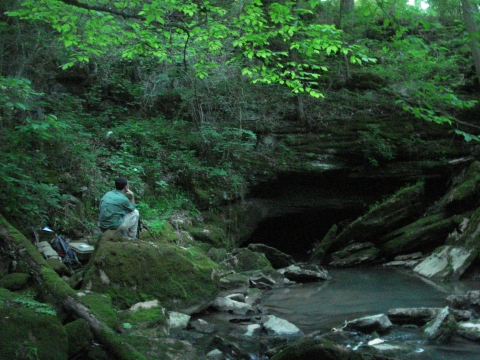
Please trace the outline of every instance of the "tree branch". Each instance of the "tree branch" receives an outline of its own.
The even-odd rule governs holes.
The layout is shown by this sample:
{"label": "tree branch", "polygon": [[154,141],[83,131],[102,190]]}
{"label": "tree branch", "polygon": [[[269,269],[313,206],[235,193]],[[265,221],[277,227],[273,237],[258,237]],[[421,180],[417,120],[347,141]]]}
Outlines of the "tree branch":
{"label": "tree branch", "polygon": [[[142,21],[146,21],[146,18],[142,16],[137,14],[133,14],[122,11],[120,11],[110,8],[85,4],[75,0],[58,0],[61,2],[68,5],[76,7],[85,9],[91,11],[97,11],[107,13],[114,15],[119,16],[125,19],[134,19]],[[183,57],[183,62],[186,71],[186,52],[188,44],[190,37],[190,33],[189,29],[185,26],[181,24],[177,23],[170,23],[169,25],[172,27],[177,28],[185,32],[187,36],[184,46]],[[154,20],[155,25],[157,28],[164,27],[159,22]]]}
{"label": "tree branch", "polygon": [[145,357],[123,340],[107,325],[99,318],[85,305],[79,300],[75,291],[62,279],[57,274],[49,265],[33,244],[22,234],[6,221],[2,214],[0,214],[0,242],[6,242],[27,265],[31,271],[32,275],[40,285],[42,289],[52,295],[56,302],[66,311],[76,317],[86,320],[95,338],[109,350],[115,359],[124,360],[146,360]]}

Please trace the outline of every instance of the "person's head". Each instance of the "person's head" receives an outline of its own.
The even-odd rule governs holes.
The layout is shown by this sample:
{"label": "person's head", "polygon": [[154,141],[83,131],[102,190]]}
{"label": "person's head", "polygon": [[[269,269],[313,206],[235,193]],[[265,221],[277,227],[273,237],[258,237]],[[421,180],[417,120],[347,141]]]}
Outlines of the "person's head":
{"label": "person's head", "polygon": [[117,190],[123,191],[126,187],[128,184],[128,180],[124,177],[117,177],[119,178],[115,179],[115,186]]}

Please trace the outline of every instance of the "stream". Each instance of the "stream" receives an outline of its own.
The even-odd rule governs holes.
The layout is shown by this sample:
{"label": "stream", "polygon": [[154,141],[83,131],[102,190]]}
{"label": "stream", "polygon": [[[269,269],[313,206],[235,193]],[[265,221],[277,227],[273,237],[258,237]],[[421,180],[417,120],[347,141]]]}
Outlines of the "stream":
{"label": "stream", "polygon": [[[438,284],[419,277],[410,272],[381,267],[372,268],[328,269],[332,280],[305,284],[298,284],[266,291],[262,298],[262,306],[267,313],[286,320],[294,324],[305,334],[316,332],[320,334],[332,334],[331,330],[341,328],[346,321],[365,316],[383,313],[387,314],[389,309],[415,307],[446,307],[446,296],[453,294],[465,294],[468,290],[480,289],[480,283],[463,281]],[[380,336],[386,346],[394,346],[398,348],[382,353],[386,356],[394,356],[398,359],[469,360],[480,360],[480,344],[455,336],[448,344],[430,345],[425,343],[421,329],[410,326],[396,326],[391,331]],[[207,311],[196,316],[216,326],[215,335],[223,336],[239,344],[249,352],[251,359],[266,359],[263,355],[268,348],[284,344],[285,339],[278,338],[278,343],[273,339],[266,340],[263,336],[245,336],[245,327],[241,327],[231,320],[243,317],[215,311]],[[364,352],[370,352],[371,348],[366,345],[372,336],[356,333],[353,337],[345,336],[343,341],[335,341],[350,348]],[[194,338],[189,338],[193,333],[189,332],[183,339],[193,342],[200,349],[207,347],[209,336],[198,335]]]}
{"label": "stream", "polygon": [[[333,328],[340,328],[345,321],[364,316],[382,313],[386,314],[390,308],[421,307],[446,307],[445,298],[451,293],[463,294],[469,290],[480,288],[480,284],[471,282],[457,282],[438,285],[405,272],[380,267],[364,269],[329,269],[332,280],[327,282],[306,284],[271,290],[266,293],[262,301],[264,307],[272,314],[292,322],[306,334],[316,331],[328,332]],[[426,345],[421,337],[418,329],[402,328],[395,327],[393,331],[381,337],[387,343],[408,343],[408,349],[398,358],[415,359],[462,359],[467,360],[480,358],[480,344],[456,337],[447,345]],[[358,347],[361,341],[367,343],[368,339],[359,339],[355,342],[342,344],[353,348]]]}

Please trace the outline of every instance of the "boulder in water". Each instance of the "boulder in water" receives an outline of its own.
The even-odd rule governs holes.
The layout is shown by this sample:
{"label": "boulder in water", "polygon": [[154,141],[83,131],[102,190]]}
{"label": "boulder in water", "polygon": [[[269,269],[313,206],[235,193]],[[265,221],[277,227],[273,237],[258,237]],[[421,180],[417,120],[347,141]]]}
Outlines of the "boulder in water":
{"label": "boulder in water", "polygon": [[312,339],[306,338],[290,344],[278,350],[271,358],[271,360],[302,360],[311,359],[334,360],[342,359],[343,360],[361,360],[365,359],[363,355],[350,349],[337,345],[323,339]]}
{"label": "boulder in water", "polygon": [[435,279],[442,280],[449,278],[449,279],[458,280],[467,268],[470,266],[477,256],[475,251],[466,249],[461,247],[444,246],[439,248],[432,254],[426,258],[413,269],[413,271],[422,276]]}
{"label": "boulder in water", "polygon": [[478,319],[472,321],[462,322],[458,324],[458,334],[470,340],[476,341],[480,341],[480,320]]}
{"label": "boulder in water", "polygon": [[368,316],[352,320],[347,323],[347,328],[359,331],[365,333],[370,333],[375,332],[382,333],[386,332],[393,327],[393,324],[385,314],[376,314],[378,315]]}
{"label": "boulder in water", "polygon": [[262,320],[263,327],[269,335],[274,335],[278,336],[281,335],[294,336],[298,336],[303,334],[299,328],[286,320],[277,317],[273,315],[266,315]]}
{"label": "boulder in water", "polygon": [[328,280],[329,278],[328,272],[324,269],[316,265],[305,265],[301,267],[297,265],[292,265],[288,267],[276,270],[289,280],[299,282],[310,282],[317,281]]}
{"label": "boulder in water", "polygon": [[429,342],[440,343],[448,342],[451,338],[457,331],[457,324],[453,316],[450,312],[448,305],[436,316],[436,318],[429,323],[424,330],[426,337]]}
{"label": "boulder in water", "polygon": [[189,329],[192,329],[197,332],[205,334],[210,334],[216,331],[215,326],[215,325],[206,321],[202,319],[197,319],[192,321],[191,321],[188,326]]}
{"label": "boulder in water", "polygon": [[[411,324],[420,326],[424,325],[435,318],[442,310],[442,308],[428,308],[423,307],[419,308],[400,308],[390,309],[388,312],[388,316],[391,321],[395,324],[403,325],[406,324]],[[471,311],[450,309],[450,311],[454,316],[456,321],[465,321],[469,319],[472,315]]]}
{"label": "boulder in water", "polygon": [[253,309],[248,303],[236,301],[225,297],[217,297],[212,304],[212,307],[222,312],[227,312],[239,315],[255,314]]}
{"label": "boulder in water", "polygon": [[471,309],[476,312],[480,312],[480,290],[473,290],[468,292],[464,295],[452,295],[448,296],[446,300],[449,305],[450,306],[455,309]]}

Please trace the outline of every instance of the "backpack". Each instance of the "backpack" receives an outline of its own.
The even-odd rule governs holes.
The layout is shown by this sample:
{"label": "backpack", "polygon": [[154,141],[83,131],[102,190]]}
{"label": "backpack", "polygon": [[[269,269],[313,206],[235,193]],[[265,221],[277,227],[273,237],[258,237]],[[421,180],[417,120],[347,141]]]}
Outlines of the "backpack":
{"label": "backpack", "polygon": [[69,267],[72,271],[76,268],[82,268],[82,265],[78,259],[75,253],[69,246],[63,235],[57,235],[51,240],[51,244],[53,248],[58,254],[62,258],[62,262]]}

